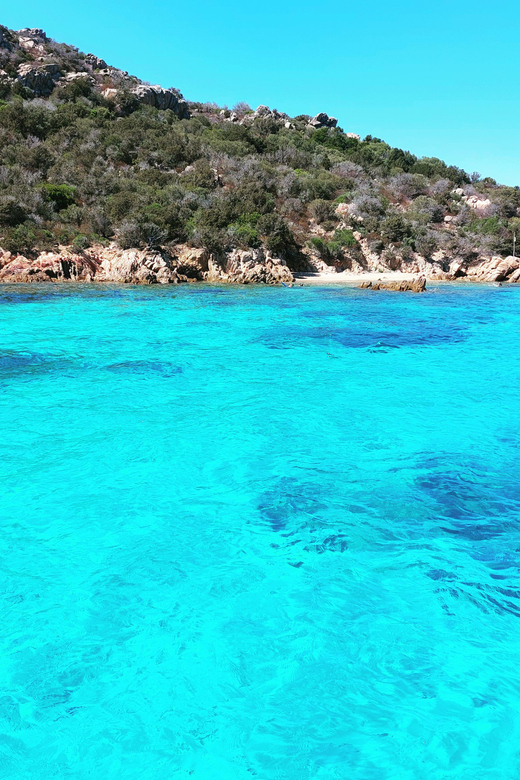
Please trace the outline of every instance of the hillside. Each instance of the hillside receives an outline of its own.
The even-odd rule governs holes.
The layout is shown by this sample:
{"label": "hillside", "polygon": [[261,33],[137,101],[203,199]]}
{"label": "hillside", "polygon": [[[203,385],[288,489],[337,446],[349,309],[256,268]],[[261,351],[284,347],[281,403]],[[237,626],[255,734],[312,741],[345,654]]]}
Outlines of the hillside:
{"label": "hillside", "polygon": [[437,278],[517,279],[518,262],[511,256],[513,235],[520,227],[520,188],[505,187],[433,158],[419,158],[369,135],[361,140],[354,132],[344,132],[328,114],[291,117],[262,105],[253,112],[245,103],[232,108],[186,101],[178,89],[152,86],[72,46],[55,43],[40,29],[15,31],[0,26],[0,281],[61,278],[164,282],[195,278],[279,282],[298,270],[406,270]]}

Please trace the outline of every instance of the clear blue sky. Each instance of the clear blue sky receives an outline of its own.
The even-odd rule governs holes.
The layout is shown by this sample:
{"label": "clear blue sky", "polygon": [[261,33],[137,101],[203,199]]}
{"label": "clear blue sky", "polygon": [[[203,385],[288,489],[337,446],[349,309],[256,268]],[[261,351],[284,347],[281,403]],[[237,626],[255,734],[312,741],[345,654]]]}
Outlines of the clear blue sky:
{"label": "clear blue sky", "polygon": [[518,32],[520,19],[520,5],[512,0],[497,0],[493,2],[440,0],[426,4],[409,0],[359,2],[323,0],[265,0],[261,2],[190,0],[183,2],[128,0],[91,0],[85,2],[26,0],[3,9],[0,22],[11,28],[41,27],[54,39],[76,45],[145,80],[165,86],[177,86],[187,98],[230,105],[244,99],[254,107],[262,103],[294,115],[324,111],[337,117],[344,130],[377,136],[418,155],[436,156],[506,184],[520,185],[519,129],[520,125]]}

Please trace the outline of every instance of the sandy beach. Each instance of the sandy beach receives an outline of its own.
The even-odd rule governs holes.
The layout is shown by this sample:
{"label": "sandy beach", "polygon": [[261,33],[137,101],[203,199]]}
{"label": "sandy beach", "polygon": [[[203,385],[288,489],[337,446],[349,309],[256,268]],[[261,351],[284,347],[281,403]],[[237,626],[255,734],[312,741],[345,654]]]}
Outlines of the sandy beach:
{"label": "sandy beach", "polygon": [[343,272],[339,273],[294,273],[295,283],[309,285],[327,285],[331,284],[346,285],[357,285],[367,281],[409,281],[413,280],[419,276],[419,274],[395,272],[372,272],[360,273]]}

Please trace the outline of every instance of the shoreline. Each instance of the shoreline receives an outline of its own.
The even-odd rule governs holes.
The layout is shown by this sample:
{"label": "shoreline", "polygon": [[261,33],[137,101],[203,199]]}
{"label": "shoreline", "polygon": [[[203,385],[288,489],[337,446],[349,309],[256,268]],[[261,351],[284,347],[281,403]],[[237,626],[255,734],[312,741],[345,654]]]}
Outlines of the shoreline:
{"label": "shoreline", "polygon": [[382,281],[382,282],[401,281],[413,281],[418,278],[421,274],[394,272],[383,272],[379,273],[375,272],[354,273],[345,271],[340,273],[298,272],[293,272],[294,280],[294,284],[315,285],[325,285],[336,284],[352,286],[358,283]]}
{"label": "shoreline", "polygon": [[[228,287],[251,287],[280,288],[336,286],[358,289],[372,289],[361,287],[363,282],[379,282],[383,283],[400,282],[413,282],[422,277],[416,274],[386,273],[379,274],[368,272],[360,274],[294,274],[294,281],[289,283],[242,282],[222,279],[200,280],[191,279],[187,282],[147,282],[106,279],[66,279],[56,278],[28,280],[0,280],[0,290],[7,287],[29,286],[39,288],[51,286],[68,287],[82,286],[97,287],[149,287],[156,288],[209,286]],[[506,280],[500,282],[470,278],[444,279],[430,279],[426,278],[426,289],[438,286],[451,285],[460,287],[467,286],[520,287],[520,284],[511,283]]]}
{"label": "shoreline", "polygon": [[[354,287],[358,287],[364,282],[411,282],[425,276],[415,273],[405,273],[397,272],[374,272],[352,273],[347,272],[335,273],[315,273],[299,272],[293,273],[295,286],[325,286],[336,285]],[[502,282],[492,281],[484,281],[469,277],[462,277],[451,279],[431,279],[426,276],[426,289],[431,286],[454,284],[469,285],[516,286],[514,283],[510,285],[507,280]]]}
{"label": "shoreline", "polygon": [[520,261],[513,257],[503,258],[493,257],[476,265],[463,267],[459,264],[451,264],[449,274],[436,266],[431,268],[417,265],[393,270],[348,270],[332,272],[325,270],[292,271],[286,262],[263,249],[243,250],[235,249],[222,256],[210,255],[207,250],[180,245],[173,250],[157,249],[122,249],[114,244],[107,246],[94,246],[76,253],[63,246],[59,252],[43,251],[36,257],[14,256],[0,248],[0,283],[85,282],[106,282],[138,284],[170,284],[208,281],[220,283],[314,286],[411,285],[426,279],[427,283],[440,284],[450,281],[476,283],[520,282]]}

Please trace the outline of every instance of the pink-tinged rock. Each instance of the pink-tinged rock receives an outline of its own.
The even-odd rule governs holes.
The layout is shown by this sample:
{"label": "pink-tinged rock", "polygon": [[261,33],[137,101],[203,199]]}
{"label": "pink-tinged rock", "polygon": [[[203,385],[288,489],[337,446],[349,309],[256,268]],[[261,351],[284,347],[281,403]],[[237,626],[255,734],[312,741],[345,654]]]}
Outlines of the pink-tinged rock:
{"label": "pink-tinged rock", "polygon": [[335,212],[336,214],[343,217],[349,214],[349,204],[345,203],[341,203],[336,207]]}
{"label": "pink-tinged rock", "polygon": [[83,254],[77,255],[62,253],[43,252],[34,261],[20,255],[10,259],[0,268],[0,282],[6,283],[29,282],[77,281],[90,281],[99,269],[93,258]]}
{"label": "pink-tinged rock", "polygon": [[467,272],[467,267],[461,260],[456,260],[449,264],[449,271],[450,275],[454,278],[458,278],[466,276]]}
{"label": "pink-tinged rock", "polygon": [[272,285],[282,282],[290,284],[295,280],[284,260],[275,257],[260,247],[259,249],[240,250],[236,249],[221,256],[210,255],[208,262],[208,271],[205,277],[208,281],[214,281],[245,284],[254,283],[261,283]]}
{"label": "pink-tinged rock", "polygon": [[510,256],[503,258],[499,256],[493,256],[489,258],[483,257],[479,259],[478,265],[468,268],[467,273],[467,277],[473,280],[483,282],[489,282],[506,281],[520,266],[520,259]]}

